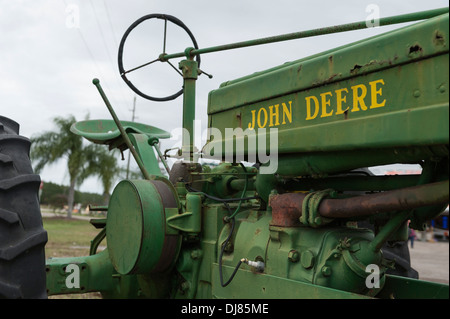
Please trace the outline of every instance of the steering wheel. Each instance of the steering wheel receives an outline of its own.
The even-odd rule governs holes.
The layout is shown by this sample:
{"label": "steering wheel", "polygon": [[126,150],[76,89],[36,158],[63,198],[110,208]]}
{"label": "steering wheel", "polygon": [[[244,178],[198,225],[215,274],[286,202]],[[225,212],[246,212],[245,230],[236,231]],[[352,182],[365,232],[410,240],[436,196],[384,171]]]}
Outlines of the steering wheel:
{"label": "steering wheel", "polygon": [[[162,62],[166,62],[180,74],[182,73],[174,67],[168,60],[164,60],[163,57],[167,52],[164,52],[158,57],[151,61],[126,71],[123,66],[123,51],[125,43],[131,31],[144,21],[151,19],[159,19],[164,20],[164,36],[163,51],[165,51],[166,43],[166,37],[167,23],[168,21],[184,29],[189,36],[195,49],[199,49],[197,43],[192,33],[182,21],[170,15],[162,14],[150,14],[140,18],[136,21],[127,29],[122,38],[119,46],[118,57],[118,64],[120,75],[127,85],[138,95],[146,99],[154,101],[167,101],[175,99],[183,93],[183,87],[177,92],[171,95],[164,97],[155,97],[143,93],[135,87],[127,77],[127,74],[149,65],[158,61]],[[200,67],[200,57],[198,54],[195,59]]]}

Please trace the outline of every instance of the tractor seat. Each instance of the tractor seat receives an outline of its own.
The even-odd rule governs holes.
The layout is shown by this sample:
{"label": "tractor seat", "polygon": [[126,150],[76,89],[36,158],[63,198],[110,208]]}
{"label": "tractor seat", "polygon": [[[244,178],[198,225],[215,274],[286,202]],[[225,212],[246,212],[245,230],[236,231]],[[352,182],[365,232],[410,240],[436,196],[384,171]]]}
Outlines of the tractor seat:
{"label": "tractor seat", "polygon": [[[96,144],[104,144],[117,147],[123,144],[121,134],[117,126],[113,120],[105,120],[101,119],[99,120],[90,120],[77,122],[72,125],[70,129],[72,133],[79,135]],[[120,121],[126,133],[138,133],[147,135],[150,138],[154,138],[163,139],[170,138],[170,133],[158,128],[151,126],[139,123],[127,121]],[[122,149],[124,147],[118,147]]]}

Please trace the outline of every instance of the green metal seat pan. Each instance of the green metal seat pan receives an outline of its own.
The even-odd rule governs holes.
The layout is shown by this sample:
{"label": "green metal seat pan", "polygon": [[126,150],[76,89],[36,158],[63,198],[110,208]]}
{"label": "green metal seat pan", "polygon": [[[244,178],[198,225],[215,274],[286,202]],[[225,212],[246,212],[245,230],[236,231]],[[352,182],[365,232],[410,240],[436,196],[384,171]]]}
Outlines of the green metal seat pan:
{"label": "green metal seat pan", "polygon": [[[96,120],[88,120],[75,123],[71,126],[71,132],[72,132],[85,138],[94,143],[101,144],[107,144],[121,136],[120,132],[116,124],[113,120],[98,119]],[[150,137],[155,137],[159,139],[170,138],[170,133],[161,129],[151,126],[139,123],[127,121],[120,121],[126,133],[138,133],[145,134]]]}

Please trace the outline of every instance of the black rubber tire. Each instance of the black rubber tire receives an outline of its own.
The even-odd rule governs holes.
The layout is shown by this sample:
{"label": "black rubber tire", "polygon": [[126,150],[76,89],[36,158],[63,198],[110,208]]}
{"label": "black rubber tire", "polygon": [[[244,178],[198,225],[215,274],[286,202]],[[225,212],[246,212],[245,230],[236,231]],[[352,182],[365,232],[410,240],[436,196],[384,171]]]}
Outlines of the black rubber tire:
{"label": "black rubber tire", "polygon": [[47,298],[46,285],[45,258],[45,245],[47,241],[47,233],[44,229],[41,216],[38,195],[40,180],[39,175],[34,174],[29,156],[30,140],[19,135],[19,125],[10,119],[0,116],[0,298],[17,299],[36,299]]}
{"label": "black rubber tire", "polygon": [[411,267],[410,254],[407,240],[402,242],[388,243],[385,244],[382,249],[383,254],[385,259],[391,260],[395,262],[395,269],[388,269],[386,273],[390,274],[405,277],[416,279],[419,279],[419,274],[416,270]]}

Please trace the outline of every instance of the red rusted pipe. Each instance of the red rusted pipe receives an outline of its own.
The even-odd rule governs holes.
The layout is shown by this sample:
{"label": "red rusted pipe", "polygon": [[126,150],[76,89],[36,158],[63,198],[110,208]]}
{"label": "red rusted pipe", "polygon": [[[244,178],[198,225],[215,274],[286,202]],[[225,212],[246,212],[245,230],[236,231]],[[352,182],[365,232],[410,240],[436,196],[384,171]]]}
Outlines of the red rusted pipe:
{"label": "red rusted pipe", "polygon": [[[323,199],[318,208],[318,212],[321,216],[329,218],[346,218],[367,216],[390,211],[405,210],[426,206],[449,203],[449,180],[395,190],[365,195],[342,199]],[[303,193],[285,193],[287,194],[273,195],[270,197],[269,204],[272,208],[272,221],[270,225],[286,227],[300,226],[299,218],[302,214],[302,203],[307,194]]]}

